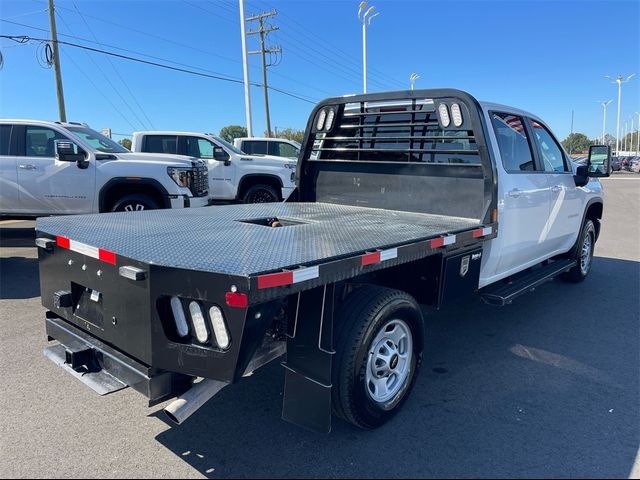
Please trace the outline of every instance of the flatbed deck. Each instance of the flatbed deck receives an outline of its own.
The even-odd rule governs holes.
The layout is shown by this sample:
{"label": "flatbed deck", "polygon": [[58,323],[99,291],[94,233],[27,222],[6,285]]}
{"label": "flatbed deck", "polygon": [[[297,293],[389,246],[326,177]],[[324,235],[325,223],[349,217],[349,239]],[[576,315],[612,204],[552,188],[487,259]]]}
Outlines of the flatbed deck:
{"label": "flatbed deck", "polygon": [[[182,210],[162,210],[143,212],[38,218],[36,229],[41,233],[63,237],[143,262],[161,266],[241,276],[250,276],[302,266],[310,266],[356,255],[377,249],[389,248],[474,229],[481,225],[477,219],[464,218],[320,203],[272,203],[268,204],[232,205]],[[266,225],[266,219],[278,218],[285,226],[274,228]],[[249,223],[255,220],[264,224]]]}

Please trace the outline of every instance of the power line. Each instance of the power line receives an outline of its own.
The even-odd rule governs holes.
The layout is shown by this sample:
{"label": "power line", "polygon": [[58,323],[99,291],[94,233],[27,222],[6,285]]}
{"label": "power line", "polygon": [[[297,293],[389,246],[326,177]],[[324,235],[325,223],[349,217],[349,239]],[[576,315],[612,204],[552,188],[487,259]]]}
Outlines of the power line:
{"label": "power line", "polygon": [[[174,71],[191,74],[197,76],[235,83],[242,84],[244,80],[236,78],[218,75],[214,75],[183,68],[176,67],[116,53],[105,50],[82,45],[76,43],[58,40],[57,44],[60,44],[91,51],[135,62],[154,66]],[[310,100],[299,94],[293,93],[277,87],[269,86],[268,88],[272,90],[308,103],[315,104],[318,100]],[[19,35],[0,35],[0,38],[5,38],[17,41],[23,41],[50,42],[50,39],[37,38]],[[251,83],[251,85],[260,87],[264,86],[260,83]]]}

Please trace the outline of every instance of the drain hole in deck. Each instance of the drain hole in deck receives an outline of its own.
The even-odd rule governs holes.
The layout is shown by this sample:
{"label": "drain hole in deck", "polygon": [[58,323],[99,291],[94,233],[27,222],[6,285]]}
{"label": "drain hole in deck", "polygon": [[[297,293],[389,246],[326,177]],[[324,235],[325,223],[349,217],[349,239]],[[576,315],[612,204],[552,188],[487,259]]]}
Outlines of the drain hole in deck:
{"label": "drain hole in deck", "polygon": [[246,223],[258,225],[275,228],[280,227],[286,227],[291,226],[302,225],[310,223],[298,220],[293,220],[285,218],[271,217],[265,217],[265,218],[238,220],[236,220],[242,223]]}

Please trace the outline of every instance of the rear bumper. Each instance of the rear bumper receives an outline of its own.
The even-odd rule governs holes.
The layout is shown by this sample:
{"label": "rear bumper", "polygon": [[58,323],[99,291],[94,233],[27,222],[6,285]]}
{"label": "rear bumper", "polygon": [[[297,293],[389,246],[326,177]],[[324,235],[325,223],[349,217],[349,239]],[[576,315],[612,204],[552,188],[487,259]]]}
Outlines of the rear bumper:
{"label": "rear bumper", "polygon": [[47,312],[46,325],[46,332],[49,340],[56,340],[59,344],[45,349],[45,356],[66,369],[84,383],[100,394],[106,394],[128,386],[147,397],[151,406],[183,393],[191,386],[192,377],[147,366],[111,347],[60,318],[51,312]]}

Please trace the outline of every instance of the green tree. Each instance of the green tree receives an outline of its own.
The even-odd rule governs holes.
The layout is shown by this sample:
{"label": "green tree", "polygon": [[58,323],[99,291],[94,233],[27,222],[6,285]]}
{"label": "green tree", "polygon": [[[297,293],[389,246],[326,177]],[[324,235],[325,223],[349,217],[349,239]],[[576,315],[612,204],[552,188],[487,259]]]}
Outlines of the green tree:
{"label": "green tree", "polygon": [[592,141],[585,135],[581,133],[571,133],[562,143],[563,146],[568,152],[573,153],[584,152],[588,150],[589,146],[592,145]]}
{"label": "green tree", "polygon": [[247,130],[245,127],[237,125],[229,125],[222,128],[219,135],[220,137],[230,143],[233,143],[234,139],[247,136]]}
{"label": "green tree", "polygon": [[295,141],[299,143],[302,143],[304,135],[304,130],[299,130],[291,128],[286,128],[278,131],[276,137]]}
{"label": "green tree", "polygon": [[131,150],[132,143],[131,139],[127,138],[124,138],[120,140],[119,139],[118,143],[129,150]]}

